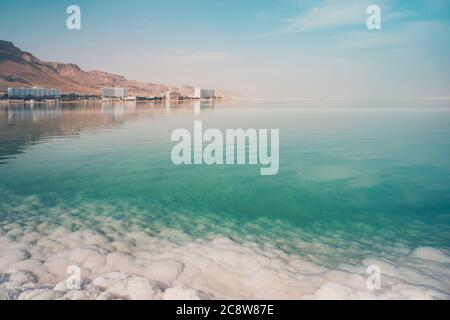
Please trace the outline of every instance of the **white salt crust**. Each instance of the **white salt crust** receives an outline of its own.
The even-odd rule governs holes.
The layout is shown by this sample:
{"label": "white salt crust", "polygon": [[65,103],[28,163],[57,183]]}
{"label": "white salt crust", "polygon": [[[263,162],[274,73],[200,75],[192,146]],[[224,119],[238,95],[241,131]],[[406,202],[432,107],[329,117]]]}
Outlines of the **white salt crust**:
{"label": "white salt crust", "polygon": [[[368,256],[355,263],[342,263],[332,268],[319,263],[320,259],[312,255],[289,254],[271,245],[260,245],[247,241],[240,243],[226,238],[212,236],[207,239],[194,239],[178,230],[162,229],[156,234],[143,230],[132,224],[126,226],[111,218],[103,217],[101,228],[92,229],[85,227],[74,231],[62,226],[54,226],[49,223],[12,223],[0,225],[0,299],[85,299],[89,300],[122,299],[345,299],[450,299],[450,257],[447,252],[429,247],[421,247],[410,250],[404,247],[392,249],[392,256],[380,258]],[[66,272],[70,265],[79,265],[83,277],[81,290],[68,290],[65,281],[69,276]],[[366,268],[371,265],[377,265],[381,270],[381,290],[368,291]],[[313,245],[319,256],[331,249],[317,242]],[[299,250],[310,247],[311,243],[298,243]],[[78,221],[68,221],[66,225],[76,225]]]}
{"label": "white salt crust", "polygon": [[[35,196],[24,198],[0,189],[4,201],[0,202],[0,299],[138,299],[397,299],[450,299],[450,256],[447,249],[422,246],[412,249],[407,242],[397,240],[395,231],[385,227],[384,236],[395,240],[389,245],[378,236],[374,236],[370,226],[357,225],[357,230],[366,230],[369,237],[348,238],[348,234],[335,230],[331,231],[306,232],[281,221],[275,221],[259,218],[253,223],[240,224],[232,219],[225,220],[214,215],[194,215],[170,213],[152,213],[135,208],[126,203],[113,205],[96,202],[86,202],[69,205],[64,202],[48,207]],[[67,268],[73,265],[81,267],[81,290],[69,290],[66,285]],[[367,288],[367,267],[377,265],[381,271],[381,289],[372,291]],[[409,231],[416,233],[427,229],[416,222],[407,226]],[[438,238],[449,234],[445,228],[429,236]],[[190,230],[191,236],[181,230]]]}

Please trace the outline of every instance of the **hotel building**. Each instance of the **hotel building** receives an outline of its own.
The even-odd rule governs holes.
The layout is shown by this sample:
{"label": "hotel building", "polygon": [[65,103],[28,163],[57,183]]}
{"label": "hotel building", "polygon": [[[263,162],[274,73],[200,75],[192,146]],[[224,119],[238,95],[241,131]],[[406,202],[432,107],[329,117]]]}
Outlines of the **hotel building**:
{"label": "hotel building", "polygon": [[167,91],[164,95],[165,100],[179,100],[181,97],[180,93],[172,91]]}
{"label": "hotel building", "polygon": [[47,98],[56,99],[61,97],[61,91],[60,89],[48,88],[39,88],[35,87],[31,88],[20,87],[18,88],[9,88],[7,89],[7,93],[9,98]]}
{"label": "hotel building", "polygon": [[107,98],[124,98],[128,97],[128,89],[126,88],[110,87],[106,87],[102,89],[102,97]]}
{"label": "hotel building", "polygon": [[199,88],[195,88],[194,95],[195,98],[204,99],[211,99],[215,97],[215,91],[213,90],[203,89]]}

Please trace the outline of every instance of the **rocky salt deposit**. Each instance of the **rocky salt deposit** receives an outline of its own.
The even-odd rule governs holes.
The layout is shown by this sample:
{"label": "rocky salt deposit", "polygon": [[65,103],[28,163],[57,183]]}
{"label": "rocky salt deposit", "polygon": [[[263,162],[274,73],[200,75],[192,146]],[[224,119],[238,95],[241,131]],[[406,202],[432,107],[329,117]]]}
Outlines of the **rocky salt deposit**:
{"label": "rocky salt deposit", "polygon": [[[80,225],[79,221],[67,219],[65,226],[53,225],[47,222],[28,222],[20,225],[16,223],[2,224],[0,230],[0,299],[66,299],[89,300],[122,299],[328,299],[448,299],[450,295],[450,256],[444,251],[429,247],[411,248],[396,248],[392,257],[367,257],[356,263],[342,263],[332,268],[318,262],[320,254],[326,255],[328,248],[315,243],[316,256],[287,253],[272,245],[262,245],[247,241],[237,242],[224,237],[212,236],[207,239],[194,239],[178,230],[163,229],[157,234],[130,224],[125,225],[113,219],[104,217],[101,224],[96,230]],[[381,290],[367,290],[367,279],[366,268],[371,265],[378,265],[382,271]],[[82,278],[80,290],[67,289],[66,280],[70,275],[66,273],[68,266],[79,266]],[[298,243],[299,248],[311,247],[311,243]],[[93,221],[85,224],[95,225]]]}
{"label": "rocky salt deposit", "polygon": [[[427,246],[411,247],[406,241],[386,242],[376,238],[364,237],[348,239],[348,235],[342,232],[310,232],[296,228],[284,222],[259,219],[249,224],[239,224],[231,219],[218,221],[215,215],[193,215],[148,212],[128,205],[112,205],[94,202],[68,206],[64,203],[48,207],[36,197],[8,199],[8,192],[3,192],[4,201],[0,205],[0,299],[60,299],[83,300],[128,299],[399,299],[450,299],[450,255],[446,249]],[[381,271],[380,290],[369,290],[367,284],[368,276],[366,269],[376,265]],[[68,287],[66,280],[73,276],[73,265],[80,271],[80,288]]]}

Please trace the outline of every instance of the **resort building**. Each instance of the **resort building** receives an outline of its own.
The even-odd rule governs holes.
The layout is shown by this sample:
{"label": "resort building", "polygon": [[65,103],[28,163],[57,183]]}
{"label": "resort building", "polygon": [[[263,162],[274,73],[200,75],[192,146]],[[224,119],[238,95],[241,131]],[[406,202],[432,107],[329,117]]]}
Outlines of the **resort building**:
{"label": "resort building", "polygon": [[102,89],[102,97],[105,98],[127,98],[128,96],[128,90],[127,88],[111,87],[106,87]]}
{"label": "resort building", "polygon": [[194,93],[194,97],[200,99],[213,99],[215,96],[215,91],[213,90],[203,89],[199,88],[195,88]]}
{"label": "resort building", "polygon": [[171,91],[167,91],[164,95],[165,100],[180,100],[181,96],[180,93]]}
{"label": "resort building", "polygon": [[61,97],[61,91],[60,89],[48,88],[40,88],[34,87],[32,88],[20,87],[18,88],[8,88],[7,90],[8,98],[43,98],[56,99]]}

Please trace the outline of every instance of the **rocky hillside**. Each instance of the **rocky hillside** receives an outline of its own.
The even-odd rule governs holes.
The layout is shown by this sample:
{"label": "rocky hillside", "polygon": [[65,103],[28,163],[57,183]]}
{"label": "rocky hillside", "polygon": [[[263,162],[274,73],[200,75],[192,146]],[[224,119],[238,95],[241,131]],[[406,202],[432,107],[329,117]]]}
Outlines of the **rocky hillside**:
{"label": "rocky hillside", "polygon": [[[31,54],[23,51],[16,47],[11,42],[0,40],[0,91],[5,91],[9,87],[31,86],[52,87],[61,89],[65,93],[100,94],[102,87],[110,86],[127,87],[131,95],[148,96],[158,96],[162,93],[168,90],[175,90],[179,92],[183,95],[193,95],[193,87],[187,85],[180,88],[161,84],[145,83],[129,80],[122,76],[100,71],[85,71],[74,64],[70,64],[42,61]],[[218,95],[225,97],[231,97],[232,95],[226,92],[217,91]]]}

